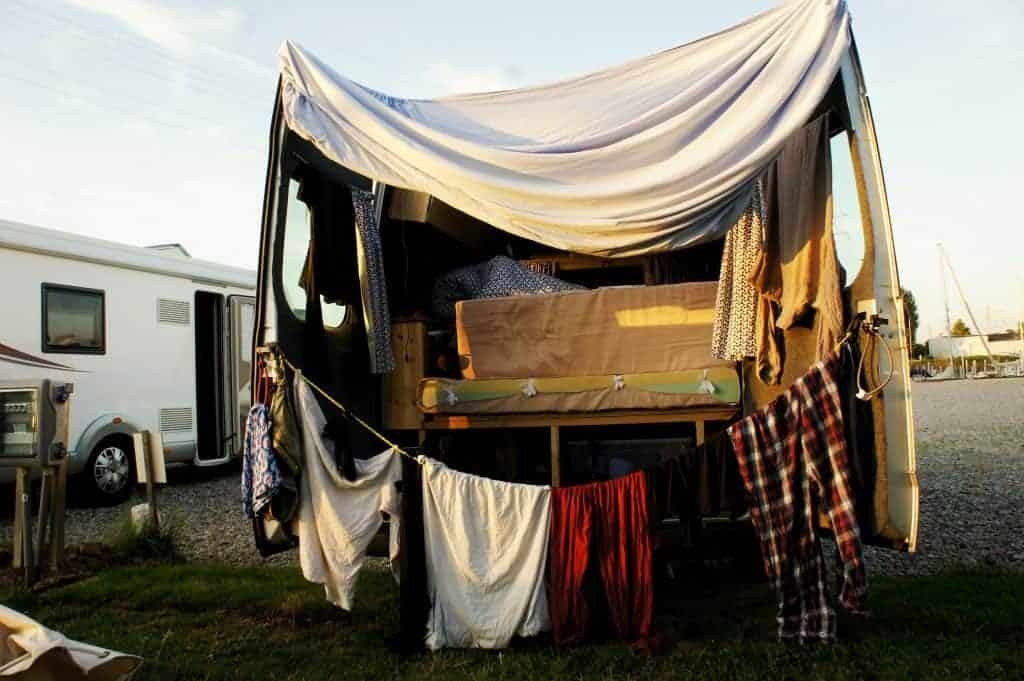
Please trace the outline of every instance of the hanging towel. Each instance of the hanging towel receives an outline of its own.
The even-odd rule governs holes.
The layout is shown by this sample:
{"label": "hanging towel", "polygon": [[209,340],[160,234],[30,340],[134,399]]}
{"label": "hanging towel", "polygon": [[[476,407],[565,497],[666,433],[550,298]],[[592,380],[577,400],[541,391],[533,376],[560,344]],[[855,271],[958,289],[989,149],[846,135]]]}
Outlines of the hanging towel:
{"label": "hanging towel", "polygon": [[758,375],[765,383],[776,384],[781,380],[783,356],[778,333],[804,322],[812,311],[817,340],[817,359],[825,359],[842,333],[844,328],[839,266],[833,234],[832,179],[828,115],[824,115],[808,124],[790,138],[768,176],[766,187],[766,234],[764,248],[751,280],[760,295],[756,324]]}
{"label": "hanging towel", "polygon": [[363,313],[370,356],[371,373],[382,374],[393,372],[395,368],[390,336],[390,320],[381,237],[372,193],[355,188],[351,188],[356,234],[356,244]]}
{"label": "hanging towel", "polygon": [[355,460],[357,479],[349,482],[337,469],[332,440],[322,437],[326,420],[312,391],[303,380],[299,372],[294,379],[296,404],[300,417],[305,464],[298,526],[300,563],[304,577],[311,582],[324,584],[328,601],[346,610],[351,610],[356,578],[365,561],[366,549],[384,522],[382,512],[390,516],[390,557],[394,562],[398,554],[400,499],[396,485],[401,479],[401,459],[391,448],[366,460]]}
{"label": "hanging towel", "polygon": [[550,619],[544,578],[548,548],[551,487],[502,482],[453,471],[437,461],[421,457],[423,485],[423,515],[430,611],[428,618],[426,644],[431,651],[446,647],[505,648],[513,636],[533,636],[550,629]]}
{"label": "hanging towel", "polygon": [[827,512],[844,568],[840,603],[853,612],[866,610],[867,581],[849,476],[849,465],[837,379],[840,359],[834,353],[815,366],[766,407],[731,426],[727,431],[732,439],[754,526],[759,536],[765,568],[777,597],[779,634],[782,639],[829,640],[835,639],[836,617],[827,600],[826,571],[817,532],[820,513]]}
{"label": "hanging towel", "polygon": [[271,422],[269,409],[265,404],[257,403],[252,406],[247,416],[243,456],[241,488],[244,515],[251,519],[263,514],[282,487],[284,482],[271,447]]}
{"label": "hanging towel", "polygon": [[594,605],[585,597],[584,578],[592,561],[596,562],[610,615],[612,633],[622,640],[645,646],[650,636],[654,605],[652,555],[648,503],[648,488],[644,471],[638,471],[616,480],[551,490],[551,554],[550,559],[551,613],[555,641],[560,646],[586,641],[598,626],[593,620]]}
{"label": "hanging towel", "polygon": [[755,332],[756,314],[759,294],[751,282],[751,277],[760,260],[764,237],[764,224],[763,181],[759,179],[756,184],[750,205],[727,235],[725,240],[718,288],[712,339],[712,356],[717,359],[738,360],[756,355]]}

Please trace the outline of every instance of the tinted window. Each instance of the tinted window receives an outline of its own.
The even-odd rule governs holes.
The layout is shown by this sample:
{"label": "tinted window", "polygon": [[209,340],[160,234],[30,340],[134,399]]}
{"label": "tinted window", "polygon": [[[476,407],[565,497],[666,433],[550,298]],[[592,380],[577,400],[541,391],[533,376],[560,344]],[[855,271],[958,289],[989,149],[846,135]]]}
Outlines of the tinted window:
{"label": "tinted window", "polygon": [[43,284],[43,352],[58,352],[91,354],[99,354],[105,352],[105,324],[104,291]]}

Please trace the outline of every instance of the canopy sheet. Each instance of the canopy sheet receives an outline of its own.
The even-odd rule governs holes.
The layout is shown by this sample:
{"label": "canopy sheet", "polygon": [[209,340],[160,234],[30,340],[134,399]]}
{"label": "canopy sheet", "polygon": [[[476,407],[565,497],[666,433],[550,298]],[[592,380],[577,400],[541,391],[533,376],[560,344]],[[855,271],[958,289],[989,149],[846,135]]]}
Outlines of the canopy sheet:
{"label": "canopy sheet", "polygon": [[851,40],[847,7],[843,0],[795,0],[713,36],[617,67],[552,85],[424,100],[394,98],[348,80],[290,41],[280,48],[283,115],[289,128],[314,144],[327,157],[356,172],[387,185],[429,193],[457,209],[508,232],[557,248],[602,256],[628,256],[691,246],[724,235],[749,201],[753,180],[778,154],[787,137],[807,122],[828,91]]}

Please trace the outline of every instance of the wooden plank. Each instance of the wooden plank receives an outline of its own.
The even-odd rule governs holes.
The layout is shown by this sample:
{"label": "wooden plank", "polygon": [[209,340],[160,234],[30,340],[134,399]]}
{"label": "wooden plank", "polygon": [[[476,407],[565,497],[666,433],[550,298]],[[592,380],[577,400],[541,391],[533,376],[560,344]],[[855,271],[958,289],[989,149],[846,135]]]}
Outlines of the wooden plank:
{"label": "wooden plank", "polygon": [[706,436],[705,429],[705,423],[702,419],[701,421],[695,421],[695,437],[697,446],[704,445]]}
{"label": "wooden plank", "polygon": [[25,534],[26,530],[25,505],[22,500],[28,489],[28,470],[22,467],[16,467],[15,498],[15,511],[12,568],[18,569],[25,567]]}
{"label": "wooden plank", "polygon": [[738,407],[703,407],[683,410],[656,410],[562,414],[516,414],[494,415],[434,415],[422,424],[422,428],[429,430],[459,430],[501,428],[545,428],[556,425],[564,427],[698,422],[703,421],[729,421],[739,413]]}
{"label": "wooden plank", "polygon": [[392,348],[396,363],[395,371],[384,375],[381,383],[382,423],[386,429],[419,429],[424,417],[416,405],[419,381],[425,376],[427,361],[427,335],[425,322],[417,321],[394,323],[391,328]]}
{"label": "wooden plank", "polygon": [[48,465],[43,467],[40,490],[40,495],[34,554],[37,558],[37,564],[42,565],[47,554],[47,533],[50,518],[54,477],[54,469]]}
{"label": "wooden plank", "polygon": [[52,512],[52,527],[49,551],[49,565],[51,572],[58,574],[64,561],[67,484],[68,462],[66,457],[55,466],[54,481],[54,490]]}
{"label": "wooden plank", "polygon": [[150,448],[150,431],[142,431],[143,460],[145,469],[146,481],[146,491],[149,514],[149,518],[152,531],[159,531],[159,518],[157,506],[157,498],[153,467]]}
{"label": "wooden plank", "polygon": [[550,443],[551,487],[561,487],[561,463],[560,440],[560,428],[557,424],[550,426]]}

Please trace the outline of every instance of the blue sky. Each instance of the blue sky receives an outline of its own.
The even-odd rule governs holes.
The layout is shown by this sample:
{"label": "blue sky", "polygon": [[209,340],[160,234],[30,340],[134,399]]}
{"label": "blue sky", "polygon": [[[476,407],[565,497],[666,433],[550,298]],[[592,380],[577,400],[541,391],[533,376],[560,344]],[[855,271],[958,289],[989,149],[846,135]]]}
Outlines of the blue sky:
{"label": "blue sky", "polygon": [[[268,129],[276,79],[276,49],[285,38],[296,40],[348,75],[375,88],[401,96],[427,96],[538,83],[582,73],[688,41],[737,22],[772,5],[771,0],[734,0],[728,3],[635,0],[602,10],[592,2],[523,0],[499,13],[478,2],[443,0],[429,4],[373,3],[188,2],[147,0],[3,0],[4,21],[0,23],[0,184],[0,217],[136,244],[181,241],[195,256],[251,267],[255,265]],[[1020,208],[1021,179],[1024,47],[1017,37],[1024,28],[1024,5],[1010,0],[958,1],[849,0],[881,140],[903,283],[915,293],[922,307],[921,337],[944,328],[936,243],[945,242],[981,325],[999,329],[1015,323],[1024,299],[1024,222]],[[856,216],[839,195],[840,236]],[[953,301],[953,316],[965,316],[959,301]]]}

